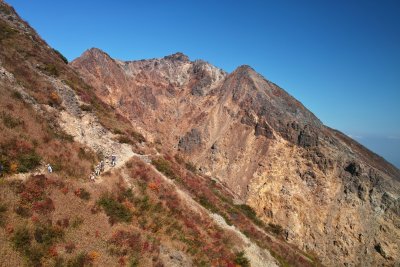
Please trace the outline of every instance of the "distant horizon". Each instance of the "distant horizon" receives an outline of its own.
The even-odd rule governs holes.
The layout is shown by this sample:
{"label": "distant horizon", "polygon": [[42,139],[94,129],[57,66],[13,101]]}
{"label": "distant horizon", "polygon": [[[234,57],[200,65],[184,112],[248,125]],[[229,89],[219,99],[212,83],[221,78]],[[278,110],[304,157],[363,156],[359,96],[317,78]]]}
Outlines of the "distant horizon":
{"label": "distant horizon", "polygon": [[244,4],[236,1],[220,1],[216,3],[206,0],[200,3],[175,0],[168,3],[156,0],[149,2],[124,1],[108,4],[91,1],[81,1],[56,2],[49,4],[45,1],[24,1],[12,0],[6,2],[12,5],[24,20],[30,24],[48,44],[61,52],[71,61],[91,47],[96,47],[118,60],[139,60],[149,58],[158,58],[178,52],[188,55],[191,60],[202,59],[228,72],[242,65],[249,65],[267,79],[275,83],[301,102],[325,124],[346,134],[400,168],[400,39],[400,2],[388,0],[379,2],[365,1],[358,3],[351,1],[324,3],[310,0],[303,3],[292,1],[281,3],[265,1],[249,1]]}

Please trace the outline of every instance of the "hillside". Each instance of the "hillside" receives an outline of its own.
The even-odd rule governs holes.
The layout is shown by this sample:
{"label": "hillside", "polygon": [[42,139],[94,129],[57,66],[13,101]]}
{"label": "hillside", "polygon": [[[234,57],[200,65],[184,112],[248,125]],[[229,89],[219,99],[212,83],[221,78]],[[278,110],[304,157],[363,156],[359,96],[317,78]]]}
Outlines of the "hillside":
{"label": "hillside", "polygon": [[339,262],[344,265],[357,266],[392,265],[399,262],[400,249],[399,234],[400,171],[382,158],[343,134],[324,125],[299,102],[278,86],[264,78],[249,66],[240,66],[230,74],[202,60],[191,61],[185,54],[177,53],[163,58],[134,61],[123,61],[112,58],[100,49],[93,48],[86,51],[70,64],[94,89],[98,97],[124,115],[146,139],[156,143],[172,153],[182,153],[186,161],[192,162],[199,173],[212,177],[232,192],[236,202],[249,204],[265,224],[277,225],[281,229],[286,241],[311,254],[317,255],[327,265],[334,266]]}
{"label": "hillside", "polygon": [[[300,250],[284,240],[282,229],[278,224],[262,222],[251,207],[239,201],[240,197],[217,179],[199,171],[184,155],[188,151],[177,152],[158,130],[151,131],[135,123],[127,110],[145,115],[152,106],[147,101],[122,111],[122,99],[116,94],[117,103],[103,97],[96,84],[85,81],[60,53],[48,46],[28,24],[21,19],[12,7],[0,1],[0,119],[0,162],[3,167],[0,180],[0,266],[250,266],[306,266],[321,265],[315,255]],[[228,75],[204,62],[199,62],[199,73],[205,68],[215,72],[214,83]],[[92,181],[88,178],[98,163],[105,159],[105,170]],[[145,89],[137,93],[137,99],[153,99]],[[185,56],[177,53],[168,60],[189,62]],[[199,92],[192,93],[202,95],[205,88],[199,78]],[[112,154],[116,155],[116,166],[111,167],[110,158]],[[120,83],[120,79],[112,78],[109,83]],[[47,172],[47,164],[51,164],[53,172]],[[157,76],[152,81],[157,84]]]}

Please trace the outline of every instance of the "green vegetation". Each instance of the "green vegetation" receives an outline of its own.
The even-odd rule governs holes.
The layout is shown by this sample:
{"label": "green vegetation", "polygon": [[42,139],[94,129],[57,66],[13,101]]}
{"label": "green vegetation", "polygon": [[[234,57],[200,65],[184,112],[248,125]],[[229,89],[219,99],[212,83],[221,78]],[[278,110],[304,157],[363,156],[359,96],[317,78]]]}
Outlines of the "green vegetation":
{"label": "green vegetation", "polygon": [[11,97],[18,100],[22,100],[23,98],[21,93],[17,91],[13,91],[11,95]]}
{"label": "green vegetation", "polygon": [[145,142],[146,140],[143,135],[135,131],[130,131],[130,133],[131,137],[139,143]]}
{"label": "green vegetation", "polygon": [[5,224],[6,217],[5,213],[7,212],[7,207],[4,203],[0,203],[0,227],[3,227]]}
{"label": "green vegetation", "polygon": [[109,196],[102,196],[98,202],[98,206],[99,205],[103,208],[105,212],[110,218],[112,222],[130,222],[132,218],[132,214],[130,210],[122,204],[117,201],[113,198]]}
{"label": "green vegetation", "polygon": [[82,104],[81,106],[80,104],[80,109],[83,111],[87,111],[88,112],[93,110],[91,109],[93,109],[91,105],[86,104]]}
{"label": "green vegetation", "polygon": [[15,249],[20,252],[24,252],[29,249],[29,248],[31,244],[32,238],[29,231],[26,227],[22,227],[22,228],[17,229],[11,239],[12,242]]}
{"label": "green vegetation", "polygon": [[50,63],[51,64],[48,64],[44,65],[41,69],[47,73],[48,75],[52,76],[57,77],[59,76],[59,72],[56,66],[55,65]]}
{"label": "green vegetation", "polygon": [[24,173],[34,169],[35,168],[39,165],[41,161],[41,157],[33,150],[28,153],[19,155],[17,159],[18,159],[18,172],[20,172]]}
{"label": "green vegetation", "polygon": [[80,198],[87,201],[88,200],[90,199],[90,193],[86,190],[83,188],[81,188],[77,190],[76,195]]}
{"label": "green vegetation", "polygon": [[63,237],[64,233],[63,232],[60,228],[51,226],[52,225],[39,225],[41,226],[37,226],[34,232],[34,236],[36,241],[41,244],[48,246],[52,245],[54,242]]}
{"label": "green vegetation", "polygon": [[12,129],[18,126],[20,126],[24,124],[24,123],[25,122],[18,118],[15,118],[11,115],[10,114],[3,111],[1,115],[3,122],[3,123],[7,128]]}
{"label": "green vegetation", "polygon": [[76,256],[68,261],[66,265],[64,266],[69,267],[82,267],[91,265],[91,261],[89,257],[86,252],[81,252]]}
{"label": "green vegetation", "polygon": [[257,216],[256,212],[249,206],[245,204],[240,204],[242,205],[236,205],[236,207],[237,207],[241,210],[243,214],[251,220],[257,225],[260,226],[264,226],[264,224]]}
{"label": "green vegetation", "polygon": [[215,205],[210,202],[207,197],[203,196],[200,196],[199,199],[199,203],[205,208],[214,213],[218,213],[218,210]]}
{"label": "green vegetation", "polygon": [[273,233],[278,236],[282,235],[283,234],[283,230],[282,226],[276,224],[270,223],[268,225],[268,229]]}
{"label": "green vegetation", "polygon": [[169,162],[163,158],[159,157],[159,158],[152,160],[152,164],[156,167],[156,169],[168,177],[172,179],[176,179],[177,178],[171,167]]}
{"label": "green vegetation", "polygon": [[57,56],[61,58],[65,64],[68,64],[68,60],[62,53],[55,49],[52,50],[57,54]]}
{"label": "green vegetation", "polygon": [[75,229],[79,227],[79,226],[83,224],[84,220],[80,217],[76,217],[72,220],[71,227]]}
{"label": "green vegetation", "polygon": [[10,27],[4,22],[0,22],[0,41],[2,41],[11,37],[18,32],[14,29]]}
{"label": "green vegetation", "polygon": [[186,169],[194,173],[198,172],[197,171],[197,169],[195,165],[191,162],[186,162],[185,165]]}
{"label": "green vegetation", "polygon": [[236,253],[234,262],[240,266],[245,267],[250,267],[250,263],[247,257],[246,257],[244,252],[242,251],[237,253]]}
{"label": "green vegetation", "polygon": [[139,260],[137,256],[132,256],[129,261],[129,267],[135,267],[139,266]]}

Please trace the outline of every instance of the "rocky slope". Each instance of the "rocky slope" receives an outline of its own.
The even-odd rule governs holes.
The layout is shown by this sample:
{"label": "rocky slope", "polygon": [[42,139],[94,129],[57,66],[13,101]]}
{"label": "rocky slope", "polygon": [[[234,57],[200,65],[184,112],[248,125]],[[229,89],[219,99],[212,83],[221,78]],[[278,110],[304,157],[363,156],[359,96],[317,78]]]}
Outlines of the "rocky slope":
{"label": "rocky slope", "polygon": [[195,164],[202,173],[214,177],[233,192],[237,201],[242,201],[253,207],[264,222],[281,226],[287,241],[308,252],[318,255],[326,265],[334,266],[338,263],[351,266],[371,266],[400,264],[400,171],[380,157],[341,133],[325,126],[306,108],[282,89],[264,78],[248,66],[242,66],[229,74],[201,60],[191,61],[182,52],[162,58],[136,61],[122,61],[114,59],[99,49],[91,48],[70,64],[95,90],[97,96],[127,117],[144,136],[174,153],[178,151]]}

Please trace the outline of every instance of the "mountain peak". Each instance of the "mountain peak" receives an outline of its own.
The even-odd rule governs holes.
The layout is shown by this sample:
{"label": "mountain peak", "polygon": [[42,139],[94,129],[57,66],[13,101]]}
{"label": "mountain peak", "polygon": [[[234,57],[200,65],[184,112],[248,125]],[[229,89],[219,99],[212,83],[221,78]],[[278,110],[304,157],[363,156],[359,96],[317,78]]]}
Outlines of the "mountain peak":
{"label": "mountain peak", "polygon": [[184,62],[188,62],[190,61],[189,57],[181,52],[177,52],[175,53],[164,57],[164,59],[180,61]]}
{"label": "mountain peak", "polygon": [[110,57],[107,53],[100,49],[95,47],[93,47],[85,51],[82,55],[85,56],[105,56]]}

